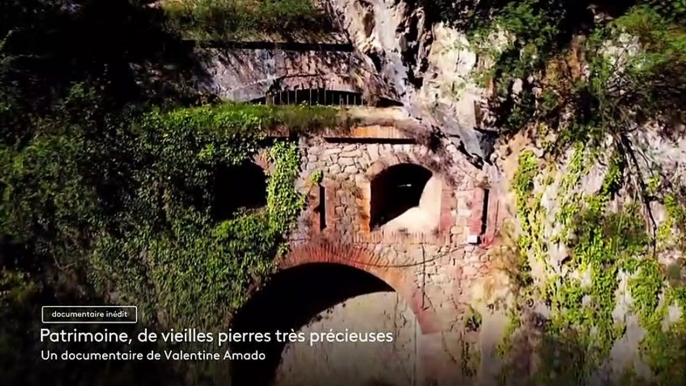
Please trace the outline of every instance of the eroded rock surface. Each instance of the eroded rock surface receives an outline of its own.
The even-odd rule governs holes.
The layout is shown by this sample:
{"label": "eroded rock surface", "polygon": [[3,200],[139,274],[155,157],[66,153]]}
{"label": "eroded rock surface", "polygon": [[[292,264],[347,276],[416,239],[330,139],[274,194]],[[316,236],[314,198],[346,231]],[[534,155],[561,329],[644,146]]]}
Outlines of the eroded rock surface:
{"label": "eroded rock surface", "polygon": [[496,131],[484,127],[485,105],[482,101],[483,92],[470,79],[469,74],[477,65],[478,57],[468,49],[464,34],[429,20],[423,8],[414,1],[386,0],[327,0],[328,6],[340,22],[346,40],[332,43],[290,42],[286,44],[258,43],[250,42],[244,47],[232,47],[195,48],[196,56],[201,59],[202,69],[195,78],[195,85],[228,100],[249,101],[264,97],[266,93],[275,91],[324,89],[360,93],[368,104],[378,105],[380,100],[389,100],[402,105],[406,115],[418,121],[421,131],[439,130],[448,137],[477,164],[489,160]]}
{"label": "eroded rock surface", "polygon": [[468,154],[473,155],[483,160],[488,158],[492,150],[493,133],[480,127],[482,91],[471,82],[468,75],[477,65],[477,56],[467,48],[464,34],[429,20],[423,8],[414,1],[380,0],[332,0],[333,7],[339,13],[355,47],[377,71],[383,81],[398,97],[410,115],[424,122],[426,126],[440,129]]}

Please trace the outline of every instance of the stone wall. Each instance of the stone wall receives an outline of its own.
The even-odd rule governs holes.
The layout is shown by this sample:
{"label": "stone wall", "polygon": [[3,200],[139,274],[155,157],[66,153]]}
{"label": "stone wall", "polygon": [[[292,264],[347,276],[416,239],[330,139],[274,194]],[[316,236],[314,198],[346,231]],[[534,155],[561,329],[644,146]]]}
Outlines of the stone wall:
{"label": "stone wall", "polygon": [[[483,172],[471,165],[448,139],[430,146],[397,133],[388,136],[388,128],[379,128],[370,132],[385,132],[385,138],[368,134],[371,130],[362,130],[367,136],[302,139],[300,143],[302,158],[302,171],[299,187],[308,197],[308,205],[292,238],[291,252],[282,265],[283,270],[303,264],[332,263],[351,266],[372,274],[392,287],[416,320],[416,351],[412,354],[417,366],[414,375],[424,382],[427,377],[438,384],[448,384],[464,378],[458,358],[464,357],[464,344],[478,344],[479,337],[464,331],[464,319],[473,297],[472,284],[486,273],[486,248],[493,239],[498,223],[498,200],[488,194]],[[433,227],[414,231],[375,229],[370,227],[372,180],[385,171],[400,164],[412,164],[427,168],[440,183],[440,213]],[[345,316],[339,311],[331,310],[328,322],[318,322],[318,328],[340,328],[349,319],[371,317],[369,305],[374,303],[380,313],[390,314],[387,302],[379,297],[376,302],[359,298],[345,306]],[[319,360],[318,364],[332,370],[333,362]],[[300,363],[290,354],[283,366],[289,363]],[[338,348],[318,348],[333,355]],[[390,368],[379,361],[383,371],[398,372]],[[376,318],[376,328],[384,328],[383,322]]]}
{"label": "stone wall", "polygon": [[[303,181],[310,181],[309,174],[321,173],[324,196],[318,198],[319,190],[312,197],[312,210],[324,202],[325,224],[319,224],[319,216],[314,216],[310,213],[312,221],[309,231],[311,237],[320,227],[322,235],[333,235],[341,241],[358,243],[371,242],[404,242],[410,240],[438,245],[460,245],[466,243],[470,232],[470,221],[473,215],[480,216],[483,209],[471,203],[475,190],[482,190],[478,185],[481,178],[480,171],[464,160],[452,143],[443,143],[439,152],[433,152],[425,145],[413,143],[384,143],[379,138],[373,143],[341,140],[329,141],[322,139],[313,139],[302,145],[303,161]],[[437,231],[403,233],[402,231],[388,232],[371,230],[369,226],[371,195],[371,181],[382,172],[393,166],[406,163],[418,165],[430,170],[441,182],[440,219],[436,225]]]}

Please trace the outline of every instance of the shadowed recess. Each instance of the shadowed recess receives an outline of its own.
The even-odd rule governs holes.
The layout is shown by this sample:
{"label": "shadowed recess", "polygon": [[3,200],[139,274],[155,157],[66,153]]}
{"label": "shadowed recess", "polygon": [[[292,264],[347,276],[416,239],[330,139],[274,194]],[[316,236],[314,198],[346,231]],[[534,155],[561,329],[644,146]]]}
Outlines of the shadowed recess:
{"label": "shadowed recess", "polygon": [[255,210],[265,207],[267,202],[267,179],[264,170],[259,166],[251,162],[247,162],[238,166],[229,167],[225,166],[218,167],[215,176],[213,212],[213,217],[219,221],[228,219],[237,211],[241,209],[248,210]]}
{"label": "shadowed recess", "polygon": [[370,228],[375,229],[398,217],[410,209],[419,206],[420,200],[427,183],[432,176],[432,172],[425,168],[414,164],[400,164],[391,167],[385,170],[375,177],[371,183],[371,205]]}
{"label": "shadowed recess", "polygon": [[[320,263],[312,263],[288,269],[277,274],[260,292],[256,293],[234,318],[231,331],[250,332],[270,332],[273,339],[275,331],[297,331],[315,320],[316,316],[322,312],[349,299],[362,295],[380,292],[393,292],[392,288],[383,281],[368,273],[358,269],[338,264]],[[280,362],[285,343],[280,343],[273,340],[268,343],[235,343],[230,347],[234,352],[249,353],[257,350],[266,354],[266,361],[238,361],[232,363],[232,385],[237,386],[268,386],[273,379]]]}

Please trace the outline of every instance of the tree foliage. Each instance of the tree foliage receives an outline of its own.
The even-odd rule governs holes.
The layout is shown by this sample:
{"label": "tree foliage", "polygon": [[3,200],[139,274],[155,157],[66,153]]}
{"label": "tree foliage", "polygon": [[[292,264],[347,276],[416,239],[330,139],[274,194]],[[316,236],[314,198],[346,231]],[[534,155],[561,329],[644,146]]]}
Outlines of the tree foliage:
{"label": "tree foliage", "polygon": [[[666,239],[680,252],[679,229],[674,220],[686,205],[680,193],[680,181],[670,176],[670,184],[660,183],[659,170],[651,171],[659,180],[645,182],[637,153],[636,132],[657,128],[657,133],[669,141],[681,136],[686,122],[686,4],[681,0],[598,2],[546,0],[502,1],[481,1],[465,8],[438,7],[442,19],[468,31],[472,47],[490,60],[492,66],[480,69],[475,75],[494,91],[490,103],[497,125],[505,136],[526,130],[545,145],[544,154],[549,162],[558,163],[576,147],[561,183],[552,189],[557,199],[557,214],[549,217],[550,206],[540,205],[544,197],[550,202],[550,190],[543,192],[555,178],[541,174],[538,158],[529,152],[521,152],[519,169],[514,178],[520,234],[518,245],[522,257],[514,280],[519,286],[520,301],[516,313],[523,313],[529,303],[545,305],[550,313],[538,348],[540,355],[553,356],[534,373],[532,382],[540,385],[561,380],[583,385],[602,368],[616,342],[624,335],[626,326],[614,319],[621,276],[630,275],[628,290],[636,305],[632,308],[646,334],[640,345],[640,355],[655,376],[652,380],[633,379],[634,384],[673,385],[684,383],[683,362],[684,317],[673,323],[667,323],[667,308],[685,309],[682,283],[683,263],[677,263],[670,280],[668,269],[657,258],[657,248],[663,251]],[[587,171],[584,160],[589,157],[608,166],[602,186],[593,194],[577,188]],[[663,201],[668,215],[656,234],[651,234],[653,201]],[[546,277],[527,281],[533,262],[541,263]],[[622,198],[635,200],[611,209],[616,194],[622,190]],[[570,255],[560,263],[550,257],[562,248]],[[553,239],[545,236],[551,227]],[[582,281],[575,274],[589,276]],[[505,373],[508,382],[514,374]]]}
{"label": "tree foliage", "polygon": [[[161,329],[194,327],[210,331],[227,328],[233,312],[246,300],[252,288],[268,278],[285,246],[284,240],[305,201],[294,185],[300,162],[297,146],[287,138],[276,142],[265,137],[270,130],[286,128],[296,133],[339,124],[335,109],[297,106],[283,108],[216,103],[183,87],[178,77],[166,70],[170,63],[180,72],[192,58],[183,57],[182,43],[166,31],[162,12],[123,0],[61,2],[56,0],[4,1],[0,15],[0,228],[0,370],[9,384],[114,384],[134,382],[164,383],[181,369],[158,365],[145,368],[128,363],[109,366],[40,361],[40,345],[35,345],[41,304],[137,304],[141,328]],[[267,176],[267,206],[261,211],[236,210],[229,218],[217,219],[213,214],[222,201],[215,189],[221,170],[250,162],[260,148],[267,148],[272,171]],[[224,370],[211,370],[208,376],[220,376]],[[240,180],[231,188],[240,189]]]}
{"label": "tree foliage", "polygon": [[[442,18],[467,30],[476,50],[492,59],[495,64],[479,77],[493,83],[495,92],[490,104],[498,120],[497,125],[506,131],[518,131],[533,123],[543,123],[569,140],[599,138],[606,134],[616,135],[649,121],[665,125],[665,134],[669,134],[685,120],[683,101],[685,97],[686,34],[684,4],[681,0],[668,0],[617,2],[586,2],[549,0],[495,1],[477,2],[473,9],[455,9],[440,6]],[[507,44],[501,47],[493,46],[494,33],[501,31],[507,38]],[[512,91],[519,81],[521,91]]]}
{"label": "tree foliage", "polygon": [[172,30],[177,31],[186,37],[203,40],[242,39],[254,39],[278,37],[311,36],[321,36],[333,30],[333,23],[321,7],[311,0],[261,0],[257,1],[235,0],[185,0],[165,3],[164,8],[169,17],[168,27]]}

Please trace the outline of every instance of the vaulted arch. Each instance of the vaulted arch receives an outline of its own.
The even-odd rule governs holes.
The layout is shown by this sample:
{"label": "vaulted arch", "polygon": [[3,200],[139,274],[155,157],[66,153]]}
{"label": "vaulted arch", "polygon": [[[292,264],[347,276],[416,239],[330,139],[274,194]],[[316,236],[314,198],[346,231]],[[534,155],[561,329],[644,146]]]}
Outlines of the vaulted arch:
{"label": "vaulted arch", "polygon": [[436,179],[432,180],[433,174],[430,170],[418,165],[410,163],[404,163],[390,167],[379,174],[371,181],[370,214],[370,229],[376,229],[394,221],[400,222],[408,228],[414,226],[421,230],[431,226],[436,227],[440,216],[440,181]]}
{"label": "vaulted arch", "polygon": [[321,263],[342,265],[354,268],[368,273],[376,277],[385,283],[402,296],[417,318],[423,334],[429,334],[439,331],[440,325],[439,319],[433,308],[424,304],[424,293],[421,287],[415,283],[410,267],[401,267],[395,266],[385,258],[364,248],[356,246],[341,244],[311,242],[304,245],[294,247],[279,266],[283,270],[304,265]]}
{"label": "vaulted arch", "polygon": [[[323,323],[338,322],[336,332],[343,332],[345,328],[354,327],[345,323],[354,317],[366,319],[365,325],[381,322],[366,311],[354,306],[365,299],[372,301],[393,298],[407,306],[408,316],[421,336],[439,331],[438,319],[431,306],[422,304],[423,292],[414,282],[407,268],[393,267],[384,259],[363,249],[346,246],[318,243],[295,246],[282,262],[277,273],[256,293],[233,319],[231,331],[252,333],[306,331],[313,324],[319,326]],[[273,339],[268,342],[236,342],[230,346],[236,352],[262,352],[267,357],[260,361],[241,361],[232,367],[233,384],[239,385],[265,386],[273,383],[274,377],[287,371],[281,368],[283,356],[289,353],[287,347],[296,348],[286,342]],[[359,333],[375,333],[392,331],[374,329],[355,331]],[[390,312],[395,309],[376,303],[372,303]],[[313,352],[314,348],[305,344],[304,352]],[[380,343],[377,348],[386,347],[387,343]],[[365,347],[372,348],[374,343],[369,342]],[[307,371],[306,367],[297,369],[301,372]],[[345,310],[349,310],[350,314],[340,314]],[[337,314],[338,319],[328,319]],[[353,362],[357,357],[348,357]]]}

